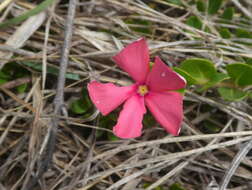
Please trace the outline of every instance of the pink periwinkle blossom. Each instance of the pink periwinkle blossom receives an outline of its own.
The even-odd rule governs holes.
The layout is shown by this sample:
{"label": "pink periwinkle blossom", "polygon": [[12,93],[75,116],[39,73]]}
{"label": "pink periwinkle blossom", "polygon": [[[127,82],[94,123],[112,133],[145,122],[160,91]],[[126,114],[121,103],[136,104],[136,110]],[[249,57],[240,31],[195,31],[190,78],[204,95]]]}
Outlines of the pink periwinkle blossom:
{"label": "pink periwinkle blossom", "polygon": [[175,91],[184,88],[186,84],[185,80],[178,74],[172,70],[165,64],[162,61],[158,56],[155,57],[154,66],[150,69],[149,64],[150,60],[148,47],[145,39],[141,38],[125,47],[123,50],[113,57],[113,59],[119,67],[128,73],[133,78],[135,82],[133,85],[121,87],[117,86],[112,83],[100,83],[96,81],[93,81],[88,84],[88,91],[92,101],[103,116],[108,114],[120,105],[124,103],[122,111],[120,113],[117,123],[113,128],[113,131],[115,135],[121,138],[133,138],[141,136],[143,115],[146,113],[146,105],[155,118],[165,130],[173,135],[177,136],[179,133],[183,116],[183,98],[181,94]]}

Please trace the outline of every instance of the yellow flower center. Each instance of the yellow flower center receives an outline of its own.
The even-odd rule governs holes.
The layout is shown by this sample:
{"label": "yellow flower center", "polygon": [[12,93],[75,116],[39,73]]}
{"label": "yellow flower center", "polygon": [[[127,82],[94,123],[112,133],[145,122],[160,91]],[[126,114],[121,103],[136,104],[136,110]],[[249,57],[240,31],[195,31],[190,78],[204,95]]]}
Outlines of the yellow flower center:
{"label": "yellow flower center", "polygon": [[138,93],[142,96],[146,95],[148,93],[148,89],[146,85],[140,85],[138,88]]}

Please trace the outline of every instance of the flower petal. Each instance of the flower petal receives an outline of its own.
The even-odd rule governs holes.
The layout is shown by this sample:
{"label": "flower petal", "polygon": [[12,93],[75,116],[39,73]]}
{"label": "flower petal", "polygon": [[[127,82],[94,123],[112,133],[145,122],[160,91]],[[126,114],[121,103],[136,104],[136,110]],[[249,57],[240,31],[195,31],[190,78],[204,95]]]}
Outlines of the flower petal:
{"label": "flower petal", "polygon": [[88,89],[89,95],[92,101],[100,112],[104,115],[106,115],[115,109],[134,93],[136,89],[136,86],[134,85],[124,87],[120,87],[115,85],[111,83],[107,83],[105,84],[94,81],[90,83],[89,83],[87,87]]}
{"label": "flower petal", "polygon": [[178,74],[172,70],[164,63],[163,64],[162,60],[158,57],[155,58],[155,63],[147,78],[147,84],[149,87],[151,91],[162,92],[162,91],[171,90],[177,90],[185,87],[186,83],[185,79]]}
{"label": "flower petal", "polygon": [[123,50],[113,57],[113,59],[117,64],[117,65],[125,71],[136,81],[141,83],[144,82],[149,71],[149,56],[148,47],[146,42],[144,38],[142,38],[125,47]]}
{"label": "flower petal", "polygon": [[143,116],[146,111],[144,104],[144,98],[137,95],[134,95],[126,101],[123,107],[123,109],[120,113],[117,124],[114,126],[113,131],[115,135],[121,138],[133,138],[138,137],[141,135],[142,127],[142,122]]}
{"label": "flower petal", "polygon": [[154,92],[150,92],[145,98],[146,104],[149,109],[152,113],[156,119],[167,131],[173,135],[178,135],[181,127],[181,123],[183,118],[183,96],[176,92],[166,92],[160,93]]}

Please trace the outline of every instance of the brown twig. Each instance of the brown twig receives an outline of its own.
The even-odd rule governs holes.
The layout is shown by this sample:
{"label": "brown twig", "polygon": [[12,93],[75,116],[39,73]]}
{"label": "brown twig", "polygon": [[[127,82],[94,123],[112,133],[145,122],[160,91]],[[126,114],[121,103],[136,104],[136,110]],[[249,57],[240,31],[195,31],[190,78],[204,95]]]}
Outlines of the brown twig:
{"label": "brown twig", "polygon": [[31,106],[29,104],[25,104],[27,103],[23,100],[17,97],[14,93],[7,89],[1,86],[0,85],[0,90],[4,92],[9,96],[14,99],[14,100],[22,105],[34,113],[35,111],[35,109]]}
{"label": "brown twig", "polygon": [[0,86],[1,88],[10,89],[11,89],[20,85],[24,84],[29,83],[31,82],[31,78],[29,77],[25,77],[21,78],[18,78],[18,79],[7,82]]}

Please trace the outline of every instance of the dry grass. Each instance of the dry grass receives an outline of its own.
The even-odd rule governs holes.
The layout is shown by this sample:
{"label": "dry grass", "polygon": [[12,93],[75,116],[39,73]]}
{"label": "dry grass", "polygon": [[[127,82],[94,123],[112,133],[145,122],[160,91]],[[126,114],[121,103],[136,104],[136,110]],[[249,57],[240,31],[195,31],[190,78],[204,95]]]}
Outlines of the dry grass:
{"label": "dry grass", "polygon": [[[183,128],[179,137],[168,136],[161,127],[145,127],[142,137],[137,139],[111,141],[104,137],[96,137],[96,132],[103,131],[107,134],[112,133],[111,128],[105,128],[99,125],[100,116],[95,110],[86,117],[69,114],[61,116],[54,116],[52,102],[55,93],[57,77],[47,72],[48,67],[59,68],[65,21],[67,12],[68,1],[56,1],[47,11],[30,18],[20,25],[9,26],[0,30],[0,67],[7,63],[16,62],[29,70],[32,74],[28,77],[19,78],[0,86],[0,190],[28,189],[30,180],[39,181],[32,189],[55,190],[53,189],[104,190],[120,189],[125,190],[155,189],[159,186],[167,190],[172,184],[177,183],[187,190],[214,189],[211,185],[216,185],[220,183],[233,158],[245,142],[251,141],[252,129],[251,102],[247,101],[229,103],[224,101],[216,95],[215,89],[211,89],[205,93],[201,94],[197,93],[195,88],[188,89],[185,95],[184,117]],[[227,64],[241,60],[241,57],[252,57],[252,49],[249,45],[238,43],[233,39],[222,39],[216,29],[218,18],[204,16],[184,0],[184,7],[179,7],[160,0],[145,1],[137,0],[98,0],[84,1],[80,0],[77,6],[67,72],[76,74],[81,78],[77,81],[67,79],[64,90],[65,104],[68,111],[72,100],[81,96],[81,89],[92,79],[124,85],[130,82],[127,74],[117,68],[111,60],[111,56],[128,43],[144,35],[148,41],[151,51],[151,58],[158,54],[169,66],[176,66],[183,60],[190,57],[200,57],[212,60],[220,71]],[[247,155],[233,175],[230,184],[230,189],[251,189],[252,176],[250,155]],[[35,178],[43,165],[43,159],[47,156],[46,146],[53,116],[60,119],[52,162],[46,172],[39,179]],[[0,21],[11,15],[17,16],[22,11],[35,6],[25,1],[5,1],[5,5],[0,4],[5,7],[1,13]],[[188,26],[184,21],[192,14],[198,15],[210,29],[211,33],[207,33]],[[231,0],[237,9],[251,19],[251,2]],[[141,19],[147,21],[148,33],[142,34],[132,28],[143,27],[136,24],[126,24],[124,20]],[[21,84],[27,84],[31,87],[25,93],[17,94],[13,89]],[[31,62],[38,65],[42,65],[42,71],[38,72],[24,64],[24,62]],[[247,27],[251,29],[251,24],[243,25],[236,21],[228,27]],[[214,132],[206,128],[207,123],[215,126],[218,130]],[[151,184],[148,188],[145,184]]]}

